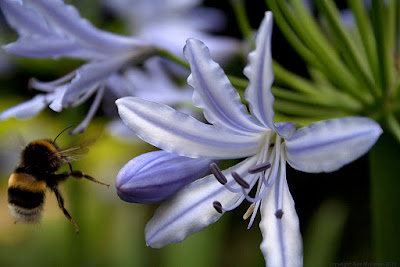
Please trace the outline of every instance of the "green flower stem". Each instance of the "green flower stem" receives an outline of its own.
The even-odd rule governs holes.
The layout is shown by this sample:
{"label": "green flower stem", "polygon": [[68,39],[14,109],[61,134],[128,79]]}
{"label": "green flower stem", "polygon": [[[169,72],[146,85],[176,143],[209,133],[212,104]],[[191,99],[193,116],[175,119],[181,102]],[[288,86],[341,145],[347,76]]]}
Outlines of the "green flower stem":
{"label": "green flower stem", "polygon": [[400,144],[400,125],[398,121],[395,116],[391,113],[385,116],[386,122],[387,127],[389,130],[397,140]]}
{"label": "green flower stem", "polygon": [[384,99],[388,98],[390,94],[391,81],[392,77],[391,60],[392,56],[389,47],[389,38],[387,29],[389,21],[387,12],[384,1],[374,0],[372,3],[371,14],[373,22],[375,36],[377,45],[376,46],[377,50],[379,71],[380,82],[380,86],[384,93]]}
{"label": "green flower stem", "polygon": [[280,65],[280,64],[275,61],[273,61],[273,68],[275,76],[275,82],[282,83],[290,87],[295,90],[305,94],[319,95],[320,91],[319,89],[314,87],[312,83],[308,80],[287,70]]}
{"label": "green flower stem", "polygon": [[374,80],[378,80],[379,78],[377,63],[376,50],[376,44],[372,28],[371,23],[368,17],[368,14],[365,8],[364,1],[362,0],[350,0],[349,5],[355,17],[357,24],[357,26],[367,58],[369,65],[374,77]]}
{"label": "green flower stem", "polygon": [[313,62],[316,64],[318,64],[316,60],[316,56],[310,51],[308,47],[306,47],[293,30],[287,22],[284,15],[282,13],[274,0],[266,0],[270,9],[273,11],[274,16],[274,20],[281,30],[289,42],[298,53],[302,56],[305,61],[309,62]]}
{"label": "green flower stem", "polygon": [[[372,101],[372,97],[359,89],[358,83],[357,81],[348,69],[341,61],[336,52],[322,33],[320,29],[316,26],[316,22],[308,23],[309,21],[313,21],[312,17],[304,11],[304,7],[300,8],[301,4],[295,5],[303,12],[298,12],[295,15],[293,8],[283,1],[267,0],[270,8],[274,13],[276,17],[282,16],[277,22],[284,20],[287,20],[289,24],[297,34],[296,36],[315,54],[314,61],[309,61],[308,64],[315,66],[327,75],[327,76],[331,82],[346,91],[365,105],[369,105]],[[315,62],[319,62],[316,65]]]}
{"label": "green flower stem", "polygon": [[[163,57],[168,59],[178,64],[189,70],[190,70],[190,67],[188,63],[180,58],[176,56],[170,52],[164,49],[160,49],[162,48],[158,49],[158,54]],[[244,89],[247,87],[248,81],[237,77],[228,75],[228,77],[230,80],[233,86],[238,89]]]}
{"label": "green flower stem", "polygon": [[[343,101],[338,101],[338,99],[330,97],[325,95],[315,96],[310,96],[303,94],[295,92],[291,90],[286,89],[274,86],[272,88],[273,95],[279,99],[280,99],[297,103],[323,107],[328,108],[334,108],[338,112],[342,113],[343,112],[350,114],[348,115],[355,114],[360,110],[357,107],[351,106],[347,103]],[[292,114],[295,115],[297,114]]]}
{"label": "green flower stem", "polygon": [[231,75],[227,75],[229,80],[230,80],[231,84],[237,89],[241,89],[242,90],[246,89],[248,84],[248,80],[246,79],[241,78]]}
{"label": "green flower stem", "polygon": [[385,95],[385,100],[388,101],[394,96],[396,81],[396,65],[395,61],[397,60],[395,53],[396,45],[396,41],[399,37],[399,35],[396,35],[396,20],[397,10],[396,6],[399,5],[398,1],[390,1],[387,8],[388,14],[387,41],[388,57],[387,61],[388,67],[388,71],[390,72],[390,76],[388,77],[389,81],[389,86],[387,91]]}
{"label": "green flower stem", "polygon": [[177,64],[182,66],[187,69],[190,69],[189,63],[188,63],[182,59],[178,57],[170,52],[164,49],[160,48],[158,50],[158,54],[161,56],[170,60],[173,62],[177,63]]}
{"label": "green flower stem", "polygon": [[376,97],[381,94],[373,79],[372,72],[367,63],[365,59],[366,55],[362,54],[363,50],[358,48],[353,38],[349,37],[349,33],[344,26],[338,10],[333,2],[329,0],[322,0],[316,2],[318,7],[320,8],[320,12],[325,14],[328,22],[330,26],[329,28],[332,32],[333,38],[338,42],[337,46],[341,53],[344,57],[346,61],[346,65],[350,68],[352,72],[360,83],[361,87],[366,87]]}
{"label": "green flower stem", "polygon": [[238,24],[242,34],[251,46],[252,50],[253,49],[255,48],[255,44],[254,40],[253,31],[249,23],[249,20],[246,14],[245,1],[241,0],[230,0],[231,5],[234,11],[236,18]]}
{"label": "green flower stem", "polygon": [[348,116],[349,114],[345,112],[338,110],[334,108],[333,109],[329,108],[321,107],[317,105],[301,104],[297,102],[287,101],[280,99],[275,99],[274,106],[275,110],[284,114],[293,114],[300,117],[309,117],[309,118],[321,120],[330,118]]}
{"label": "green flower stem", "polygon": [[[399,38],[395,38],[394,43],[395,41],[395,70],[398,72],[397,77],[397,84],[399,84],[400,82],[399,76],[400,62],[400,40]],[[400,3],[399,1],[395,1],[396,5],[395,8],[396,12],[395,19],[395,36],[399,37],[400,35]],[[399,89],[400,87],[396,86],[394,93],[393,91],[393,95],[395,98],[398,94],[400,90]]]}
{"label": "green flower stem", "polygon": [[[273,63],[273,67],[275,75],[275,83],[280,85],[284,85],[301,93],[302,94],[296,94],[298,97],[298,101],[302,102],[300,95],[309,101],[313,101],[309,104],[313,104],[315,103],[326,106],[334,106],[340,109],[341,108],[347,111],[358,112],[361,108],[360,104],[342,93],[339,92],[328,83],[322,84],[322,83],[317,85],[302,77],[285,69],[278,63],[275,60]],[[284,92],[280,92],[283,90],[277,90],[277,97],[282,97],[289,96],[289,94]],[[293,96],[293,91],[289,99],[294,101]]]}

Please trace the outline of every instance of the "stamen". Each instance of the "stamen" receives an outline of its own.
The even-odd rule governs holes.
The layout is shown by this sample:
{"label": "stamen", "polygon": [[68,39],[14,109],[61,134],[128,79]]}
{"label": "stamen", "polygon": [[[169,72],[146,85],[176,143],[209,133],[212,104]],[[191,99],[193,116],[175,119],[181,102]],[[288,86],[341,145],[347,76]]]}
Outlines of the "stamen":
{"label": "stamen", "polygon": [[98,91],[92,104],[89,109],[88,113],[84,119],[74,130],[70,131],[70,134],[83,133],[94,116],[97,111],[103,96],[105,89],[105,88],[103,85]]}
{"label": "stamen", "polygon": [[255,203],[255,210],[252,215],[249,222],[247,229],[250,229],[251,228],[253,223],[254,223],[255,218],[259,209],[259,207],[261,203],[261,201],[259,201]]}
{"label": "stamen", "polygon": [[213,204],[213,206],[217,212],[222,214],[223,212],[222,204],[218,201],[214,201]]}
{"label": "stamen", "polygon": [[237,193],[241,191],[241,189],[239,188],[233,188],[229,185],[227,184],[227,180],[223,173],[222,172],[219,168],[217,164],[213,162],[213,163],[210,164],[210,169],[211,171],[214,175],[216,179],[230,191],[234,193]]}
{"label": "stamen", "polygon": [[243,216],[243,220],[247,220],[249,217],[254,211],[255,207],[255,203],[252,203],[249,207],[245,214]]}
{"label": "stamen", "polygon": [[250,174],[254,174],[257,173],[262,172],[270,168],[271,167],[271,163],[270,162],[266,162],[264,163],[260,163],[262,164],[255,165],[249,168],[248,171]]}
{"label": "stamen", "polygon": [[279,186],[278,191],[278,203],[277,210],[275,214],[275,216],[278,218],[276,219],[281,219],[283,215],[283,195],[284,185],[286,181],[286,162],[284,156],[281,156],[280,159],[280,173],[279,182],[277,186]]}
{"label": "stamen", "polygon": [[275,215],[277,219],[281,219],[284,213],[281,209],[280,209],[276,211]]}
{"label": "stamen", "polygon": [[250,187],[250,186],[238,173],[234,172],[231,173],[232,176],[239,185],[244,189],[249,189]]}
{"label": "stamen", "polygon": [[228,212],[233,210],[239,206],[245,198],[243,197],[245,196],[241,196],[237,201],[230,206],[226,208],[222,206],[222,204],[218,201],[214,201],[213,204],[214,208],[218,210],[216,211],[221,210],[223,212]]}
{"label": "stamen", "polygon": [[247,193],[244,188],[242,188],[242,192],[247,201],[248,201],[253,203],[258,201],[264,198],[270,187],[265,187],[263,191],[256,197],[254,198],[248,195],[248,191]]}
{"label": "stamen", "polygon": [[227,183],[227,179],[226,178],[221,171],[218,166],[215,162],[212,162],[210,165],[210,169],[211,171],[214,175],[217,180],[223,185],[225,185]]}
{"label": "stamen", "polygon": [[35,78],[31,78],[29,81],[28,87],[31,88],[32,88],[46,92],[53,92],[56,87],[70,80],[76,75],[76,71],[72,71],[72,72],[58,79],[48,82],[44,82],[40,81]]}

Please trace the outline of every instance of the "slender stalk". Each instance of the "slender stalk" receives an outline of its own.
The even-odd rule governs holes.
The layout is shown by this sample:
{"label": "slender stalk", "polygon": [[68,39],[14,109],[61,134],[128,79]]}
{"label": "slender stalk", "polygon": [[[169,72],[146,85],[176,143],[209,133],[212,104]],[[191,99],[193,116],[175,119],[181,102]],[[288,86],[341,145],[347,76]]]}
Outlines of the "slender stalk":
{"label": "slender stalk", "polygon": [[374,37],[370,19],[369,18],[363,0],[350,0],[349,5],[355,17],[357,23],[357,27],[362,41],[362,44],[366,53],[369,65],[374,77],[376,82],[379,78],[377,63],[376,48],[376,42]]}
{"label": "slender stalk", "polygon": [[229,80],[230,80],[231,84],[237,89],[246,89],[248,84],[248,80],[231,75],[227,75]]}
{"label": "slender stalk", "polygon": [[163,57],[168,59],[184,67],[185,68],[190,69],[189,63],[188,63],[177,56],[166,50],[161,48],[158,49],[158,54]]}
{"label": "slender stalk", "polygon": [[385,115],[386,123],[386,124],[388,128],[392,134],[400,144],[400,124],[398,120],[396,118],[392,113]]}
{"label": "slender stalk", "polygon": [[274,86],[273,85],[272,90],[275,97],[279,99],[305,104],[313,106],[319,106],[327,108],[335,108],[339,112],[343,111],[347,112],[351,114],[356,114],[359,112],[359,108],[357,106],[351,105],[347,102],[343,101],[339,101],[336,97],[318,96],[319,95],[313,96],[307,95],[295,92],[291,90],[286,89]]}
{"label": "slender stalk", "polygon": [[373,79],[372,78],[372,73],[365,59],[366,55],[362,54],[363,50],[356,46],[356,44],[343,24],[338,11],[336,7],[332,1],[328,0],[322,0],[318,1],[320,8],[321,13],[325,14],[334,38],[338,42],[337,46],[346,61],[346,65],[352,70],[352,72],[360,83],[360,89],[364,87],[370,89],[368,90],[376,96],[374,97],[379,96],[380,92],[377,88]]}
{"label": "slender stalk", "polygon": [[254,40],[253,31],[249,23],[249,20],[246,14],[245,1],[241,0],[230,0],[231,5],[234,11],[237,22],[241,32],[243,36],[248,42],[251,46],[252,50],[253,49],[255,48],[255,44]]}
{"label": "slender stalk", "polygon": [[306,94],[317,94],[321,93],[319,89],[314,87],[310,81],[298,75],[287,70],[280,65],[280,64],[275,61],[273,61],[273,68],[275,76],[275,81],[279,83],[279,82],[284,84],[299,92]]}
{"label": "slender stalk", "polygon": [[388,20],[384,1],[378,0],[373,0],[371,12],[373,21],[374,30],[377,46],[376,46],[378,58],[380,85],[384,93],[384,99],[388,98],[391,85],[391,76],[392,76],[390,64],[391,58],[391,54],[389,50],[389,46],[388,42],[389,40],[388,36],[387,27]]}
{"label": "slender stalk", "polygon": [[274,0],[266,0],[269,8],[273,12],[274,16],[274,20],[288,41],[301,57],[310,64],[319,67],[323,66],[317,66],[318,62],[317,62],[315,54],[300,40],[296,33],[293,29],[289,24],[284,15],[280,10],[277,4]]}
{"label": "slender stalk", "polygon": [[275,99],[274,106],[275,110],[279,112],[293,116],[300,116],[309,117],[315,119],[326,119],[330,118],[347,116],[350,114],[338,109],[332,108],[320,107],[315,105],[311,106],[308,104],[301,104],[297,102],[287,101],[279,99]]}
{"label": "slender stalk", "polygon": [[[338,54],[323,34],[320,28],[309,26],[317,23],[310,24],[305,24],[306,21],[313,20],[310,15],[306,15],[306,19],[302,17],[303,13],[298,12],[296,13],[292,6],[283,1],[269,0],[268,2],[270,8],[279,8],[273,12],[281,11],[282,19],[285,19],[296,34],[297,36],[315,55],[314,57],[315,61],[307,62],[311,65],[316,66],[327,76],[330,81],[338,87],[363,103],[369,105],[373,100],[371,96],[359,90],[358,82],[346,66],[341,60]],[[314,62],[320,62],[317,64]]]}

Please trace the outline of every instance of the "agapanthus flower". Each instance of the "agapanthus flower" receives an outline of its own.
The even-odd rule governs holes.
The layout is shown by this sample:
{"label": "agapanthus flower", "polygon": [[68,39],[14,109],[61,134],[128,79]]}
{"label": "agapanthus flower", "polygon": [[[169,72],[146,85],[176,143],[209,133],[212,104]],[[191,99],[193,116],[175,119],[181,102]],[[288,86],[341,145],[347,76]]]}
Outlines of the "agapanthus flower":
{"label": "agapanthus flower", "polygon": [[240,52],[241,44],[239,40],[227,36],[212,34],[223,31],[226,25],[227,19],[224,13],[219,10],[208,7],[201,7],[202,0],[186,0],[182,1],[170,0],[154,0],[150,1],[146,0],[106,0],[105,4],[123,18],[129,23],[129,29],[134,36],[158,45],[166,49],[176,55],[183,57],[182,48],[184,46],[186,39],[191,37],[201,39],[211,50],[215,59],[219,62],[224,62],[229,59],[231,59],[233,54]]}
{"label": "agapanthus flower", "polygon": [[34,58],[54,58],[67,57],[87,60],[88,62],[72,72],[57,80],[50,82],[40,82],[32,79],[30,86],[43,92],[32,99],[3,112],[0,116],[1,120],[13,116],[21,118],[32,117],[47,106],[58,112],[67,107],[76,107],[93,95],[96,95],[86,118],[74,131],[80,131],[84,129],[97,109],[103,96],[108,79],[112,75],[128,64],[140,63],[156,53],[156,47],[144,41],[131,37],[122,36],[97,29],[88,21],[82,18],[77,10],[72,6],[64,4],[61,0],[1,0],[0,5],[1,9],[9,25],[18,32],[19,38],[14,42],[3,46],[4,51],[19,56]]}
{"label": "agapanthus flower", "polygon": [[[188,84],[178,85],[167,70],[171,65],[166,66],[160,57],[153,57],[145,61],[142,67],[130,67],[120,73],[113,74],[108,80],[107,87],[108,88],[106,101],[110,101],[109,105],[104,105],[108,114],[116,112],[114,103],[116,99],[126,96],[136,96],[147,100],[166,104],[186,113],[191,114],[195,116],[199,116],[194,109],[190,109],[191,105],[191,97],[193,93],[193,89]],[[114,136],[123,137],[128,137],[132,141],[141,141],[119,118],[114,120],[108,125],[108,132]]]}
{"label": "agapanthus flower", "polygon": [[[117,104],[121,118],[142,139],[166,151],[193,158],[226,159],[246,159],[222,172],[216,164],[211,165],[213,174],[197,180],[183,188],[160,206],[146,226],[145,233],[147,244],[152,247],[159,248],[171,243],[180,242],[190,235],[200,231],[220,218],[224,212],[235,208],[247,199],[251,204],[243,218],[250,218],[249,228],[260,208],[261,214],[260,228],[263,236],[261,248],[268,266],[302,266],[302,244],[298,218],[286,179],[286,161],[295,169],[306,172],[331,172],[358,158],[371,148],[382,132],[381,127],[371,119],[359,117],[351,117],[318,122],[297,130],[292,123],[274,123],[274,113],[273,109],[274,97],[271,92],[273,77],[271,52],[272,12],[267,12],[256,37],[256,49],[249,54],[249,62],[244,72],[250,81],[245,93],[251,114],[248,113],[237,92],[230,83],[221,67],[211,59],[208,48],[200,41],[193,39],[188,40],[184,50],[191,68],[191,73],[187,82],[194,87],[193,103],[203,110],[205,117],[210,124],[203,123],[168,106],[132,97],[128,97],[117,100]],[[250,192],[255,186],[255,195],[250,197]]]}

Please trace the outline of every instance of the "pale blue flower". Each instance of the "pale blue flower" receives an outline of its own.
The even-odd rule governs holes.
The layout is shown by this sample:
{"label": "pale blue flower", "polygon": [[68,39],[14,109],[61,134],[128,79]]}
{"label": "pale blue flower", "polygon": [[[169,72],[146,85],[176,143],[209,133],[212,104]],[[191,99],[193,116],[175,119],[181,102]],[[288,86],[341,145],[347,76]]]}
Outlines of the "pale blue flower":
{"label": "pale blue flower", "polygon": [[[151,101],[166,104],[174,107],[179,110],[197,117],[201,116],[193,109],[188,109],[192,106],[191,101],[191,97],[193,93],[193,88],[186,84],[182,85],[178,85],[168,71],[168,67],[172,65],[165,66],[164,61],[160,58],[154,57],[147,60],[142,67],[132,67],[128,68],[121,73],[113,74],[108,80],[107,86],[108,90],[107,93],[113,105],[105,105],[111,107],[114,112],[115,108],[115,100],[125,96],[136,96]],[[129,137],[127,140],[136,142],[140,140],[119,118],[114,120],[107,126],[109,134],[118,137]]]}
{"label": "pale blue flower", "polygon": [[183,57],[182,48],[185,44],[187,38],[194,38],[202,40],[211,49],[213,58],[220,62],[224,62],[232,58],[234,54],[240,52],[243,44],[238,40],[227,36],[212,34],[223,30],[226,25],[227,21],[225,14],[219,10],[208,7],[201,7],[202,0],[154,0],[150,1],[146,0],[106,0],[105,4],[128,22],[131,33],[138,38],[148,41],[164,48],[176,55]]}
{"label": "pale blue flower", "polygon": [[161,150],[146,153],[136,157],[129,161],[118,173],[115,183],[119,197],[125,201],[135,203],[155,203],[163,201],[178,191],[184,186],[202,177],[209,172],[209,166],[212,161],[209,159],[196,159],[181,156]]}
{"label": "pale blue flower", "polygon": [[[193,103],[203,110],[206,118],[210,124],[200,122],[167,106],[132,97],[128,97],[117,100],[119,113],[123,121],[144,140],[166,151],[194,158],[224,159],[245,158],[243,161],[221,172],[214,163],[212,169],[215,175],[210,175],[189,184],[161,205],[147,225],[145,231],[146,241],[149,246],[159,248],[171,243],[180,242],[190,235],[200,231],[220,218],[223,212],[236,208],[245,199],[252,203],[243,218],[250,218],[249,228],[259,208],[261,212],[260,228],[263,236],[261,248],[268,266],[302,266],[302,243],[298,219],[286,179],[286,161],[297,170],[308,172],[327,172],[334,171],[365,154],[374,144],[382,132],[381,126],[369,118],[353,117],[318,122],[298,130],[290,123],[274,123],[274,113],[273,109],[274,97],[271,92],[273,77],[271,52],[272,12],[267,12],[259,30],[256,40],[256,49],[249,56],[249,63],[244,72],[249,79],[249,84],[244,94],[252,114],[248,113],[239,96],[218,64],[211,59],[208,49],[202,42],[192,39],[188,40],[184,51],[192,71],[187,82],[194,87]],[[248,195],[253,187],[256,187],[254,198]]]}
{"label": "pale blue flower", "polygon": [[55,81],[49,82],[40,82],[32,79],[30,86],[44,92],[33,99],[3,112],[0,116],[1,120],[13,116],[21,118],[32,117],[48,105],[55,111],[59,112],[64,108],[77,106],[95,94],[95,98],[86,118],[74,131],[78,132],[84,129],[97,109],[103,96],[108,78],[113,74],[128,64],[140,63],[156,53],[156,47],[148,43],[135,38],[122,36],[97,29],[88,21],[80,16],[77,10],[72,6],[64,4],[61,0],[0,0],[0,7],[9,25],[18,32],[19,38],[14,42],[3,46],[4,51],[20,56],[34,58],[45,58],[50,57],[54,58],[67,57],[90,61],[71,73]]}

